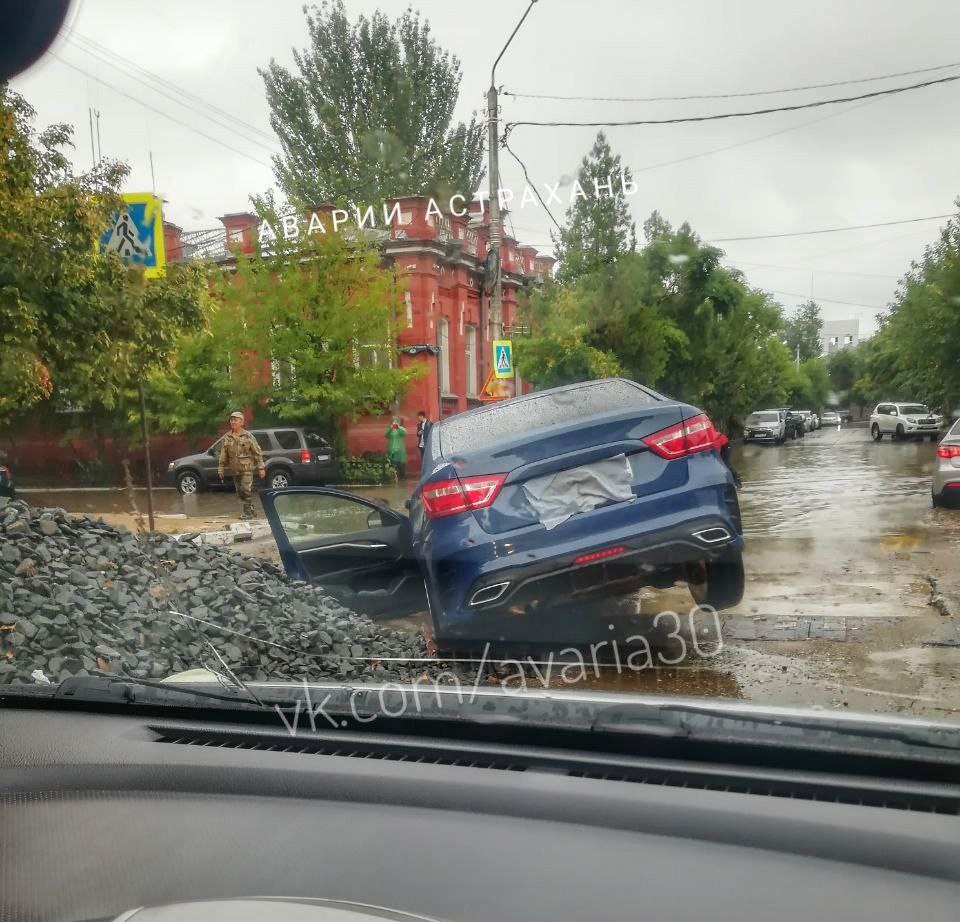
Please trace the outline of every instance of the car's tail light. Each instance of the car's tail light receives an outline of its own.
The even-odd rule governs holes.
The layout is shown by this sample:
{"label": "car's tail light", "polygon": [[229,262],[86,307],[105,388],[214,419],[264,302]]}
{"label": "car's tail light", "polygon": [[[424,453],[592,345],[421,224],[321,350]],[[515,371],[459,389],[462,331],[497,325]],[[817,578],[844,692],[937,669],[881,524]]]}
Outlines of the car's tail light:
{"label": "car's tail light", "polygon": [[434,482],[425,486],[422,492],[422,500],[427,516],[434,519],[489,506],[493,503],[505,480],[506,474],[475,476]]}
{"label": "car's tail light", "polygon": [[309,450],[303,449],[300,454],[300,459],[301,463],[309,463],[311,460],[311,455]]}
{"label": "car's tail light", "polygon": [[9,468],[5,465],[0,465],[0,474],[3,474],[6,478],[11,479],[11,473]]}
{"label": "car's tail light", "polygon": [[617,546],[602,550],[581,555],[574,560],[574,565],[578,565],[596,562],[605,559],[617,556],[626,552],[626,546]]}
{"label": "car's tail light", "polygon": [[683,422],[659,431],[642,440],[650,449],[663,458],[672,459],[683,457],[694,453],[719,447],[718,435],[711,421],[706,414],[700,414]]}
{"label": "car's tail light", "polygon": [[941,458],[955,458],[960,457],[960,445],[940,445],[937,449],[937,456]]}

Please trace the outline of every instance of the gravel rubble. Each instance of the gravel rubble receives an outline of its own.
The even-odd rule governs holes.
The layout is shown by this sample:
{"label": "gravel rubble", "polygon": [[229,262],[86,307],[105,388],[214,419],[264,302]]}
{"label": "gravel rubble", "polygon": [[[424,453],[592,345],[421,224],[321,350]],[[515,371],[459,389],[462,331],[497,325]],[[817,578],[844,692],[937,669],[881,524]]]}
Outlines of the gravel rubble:
{"label": "gravel rubble", "polygon": [[238,678],[249,681],[278,680],[408,682],[445,672],[443,663],[402,663],[396,657],[424,658],[429,655],[422,635],[392,630],[351,611],[318,587],[288,579],[276,565],[213,546],[178,542],[176,538],[155,533],[139,536],[90,516],[73,517],[63,509],[39,509],[15,500],[0,509],[0,685],[60,681],[74,675],[113,674],[155,680],[202,666],[224,672],[206,641],[210,641]]}

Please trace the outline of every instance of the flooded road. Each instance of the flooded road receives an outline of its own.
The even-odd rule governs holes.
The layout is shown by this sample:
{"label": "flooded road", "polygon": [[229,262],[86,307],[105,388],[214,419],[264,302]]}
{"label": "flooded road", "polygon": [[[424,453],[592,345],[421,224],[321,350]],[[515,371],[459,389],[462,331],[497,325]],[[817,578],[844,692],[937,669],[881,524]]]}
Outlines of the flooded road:
{"label": "flooded road", "polygon": [[[732,458],[744,481],[740,497],[745,531],[747,588],[741,605],[721,614],[715,629],[690,622],[691,596],[682,584],[663,592],[645,590],[630,600],[602,603],[593,612],[578,611],[574,617],[593,618],[599,650],[581,668],[560,669],[581,654],[569,650],[553,671],[517,667],[508,684],[558,688],[572,685],[621,691],[665,692],[712,697],[739,697],[770,703],[884,712],[897,711],[960,718],[960,614],[945,616],[934,602],[939,597],[960,602],[960,511],[931,508],[929,483],[937,446],[928,442],[872,442],[865,426],[820,430],[781,446],[737,445]],[[156,491],[157,528],[169,532],[222,529],[239,511],[234,493],[215,491],[184,498],[171,488]],[[22,491],[27,502],[99,515],[121,524],[133,524],[127,491],[67,491]],[[402,511],[411,485],[351,489]],[[633,668],[627,668],[627,647],[614,651],[609,641],[633,636]],[[421,628],[416,618],[395,623],[413,631]],[[263,540],[259,552],[275,555],[272,539]],[[720,643],[697,644],[694,629]],[[134,498],[141,513],[147,506],[142,490]],[[641,635],[650,650],[642,656],[636,650]],[[500,666],[498,676],[510,676],[510,661]]]}

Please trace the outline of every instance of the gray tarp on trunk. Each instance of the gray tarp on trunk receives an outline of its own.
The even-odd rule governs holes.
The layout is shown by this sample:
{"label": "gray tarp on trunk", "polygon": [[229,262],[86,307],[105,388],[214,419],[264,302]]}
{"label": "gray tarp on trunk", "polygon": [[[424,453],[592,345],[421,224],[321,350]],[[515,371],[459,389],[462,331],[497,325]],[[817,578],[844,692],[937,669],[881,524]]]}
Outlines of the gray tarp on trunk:
{"label": "gray tarp on trunk", "polygon": [[635,499],[632,489],[633,473],[625,454],[528,480],[523,485],[527,500],[538,516],[542,524],[549,530],[559,525],[575,514],[586,512],[608,502],[627,502]]}

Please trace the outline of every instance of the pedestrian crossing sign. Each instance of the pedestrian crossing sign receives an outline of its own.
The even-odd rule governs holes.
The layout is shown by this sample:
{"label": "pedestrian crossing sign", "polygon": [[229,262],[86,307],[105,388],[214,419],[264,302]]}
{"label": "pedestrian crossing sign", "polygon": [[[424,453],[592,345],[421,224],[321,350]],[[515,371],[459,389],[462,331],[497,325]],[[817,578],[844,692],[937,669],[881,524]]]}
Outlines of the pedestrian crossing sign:
{"label": "pedestrian crossing sign", "polygon": [[148,193],[127,193],[122,195],[123,207],[114,215],[109,226],[102,235],[100,241],[100,251],[112,251],[126,263],[143,269],[146,277],[156,277],[164,274],[165,257],[163,231],[162,200],[156,196]]}
{"label": "pedestrian crossing sign", "polygon": [[514,375],[514,369],[512,355],[512,342],[508,340],[497,340],[493,342],[494,364],[494,369],[495,377],[499,379],[512,378]]}

